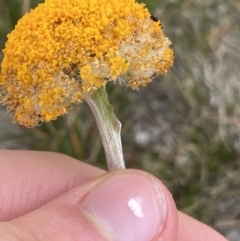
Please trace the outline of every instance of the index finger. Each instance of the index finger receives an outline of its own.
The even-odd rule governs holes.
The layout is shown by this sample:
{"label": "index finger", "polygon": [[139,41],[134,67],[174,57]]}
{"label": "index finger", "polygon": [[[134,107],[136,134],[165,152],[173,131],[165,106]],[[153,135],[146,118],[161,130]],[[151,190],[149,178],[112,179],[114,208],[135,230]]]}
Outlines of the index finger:
{"label": "index finger", "polygon": [[6,221],[18,217],[38,208],[56,197],[78,185],[85,183],[97,177],[105,172],[105,171],[77,160],[68,156],[62,154],[49,152],[24,151],[0,150],[0,198],[1,202],[0,209],[0,221]]}

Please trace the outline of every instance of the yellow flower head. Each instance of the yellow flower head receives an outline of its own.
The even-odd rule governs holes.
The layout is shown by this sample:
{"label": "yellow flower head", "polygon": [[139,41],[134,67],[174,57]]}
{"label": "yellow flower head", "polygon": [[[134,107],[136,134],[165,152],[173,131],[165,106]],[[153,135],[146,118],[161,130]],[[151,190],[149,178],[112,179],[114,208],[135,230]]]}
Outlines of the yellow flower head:
{"label": "yellow flower head", "polygon": [[23,126],[32,127],[42,122],[48,122],[67,112],[73,105],[82,101],[85,94],[91,94],[101,86],[105,86],[107,82],[120,80],[127,86],[136,89],[140,86],[145,86],[155,76],[166,73],[173,63],[173,52],[168,46],[172,43],[164,35],[159,21],[152,17],[143,4],[137,3],[133,0],[47,0],[21,19],[20,19],[14,30],[9,34],[4,53],[4,57],[1,68],[0,82],[2,101],[16,122]]}

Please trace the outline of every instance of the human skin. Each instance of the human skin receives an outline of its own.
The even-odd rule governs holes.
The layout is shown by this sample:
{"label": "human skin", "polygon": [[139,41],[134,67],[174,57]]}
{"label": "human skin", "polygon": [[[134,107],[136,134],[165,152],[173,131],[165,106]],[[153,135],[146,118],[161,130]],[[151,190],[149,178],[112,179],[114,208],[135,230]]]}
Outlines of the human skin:
{"label": "human skin", "polygon": [[227,241],[224,237],[206,225],[178,211],[171,194],[159,179],[143,171],[129,169],[112,172],[107,172],[62,154],[45,152],[0,150],[0,240],[7,241],[60,241],[64,240],[79,241],[184,241]]}

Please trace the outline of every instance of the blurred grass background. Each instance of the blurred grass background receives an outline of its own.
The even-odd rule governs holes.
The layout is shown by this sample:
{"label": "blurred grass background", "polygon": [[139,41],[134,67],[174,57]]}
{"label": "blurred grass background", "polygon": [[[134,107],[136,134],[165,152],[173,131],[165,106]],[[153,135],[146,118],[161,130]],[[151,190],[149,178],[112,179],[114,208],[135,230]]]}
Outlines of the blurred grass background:
{"label": "blurred grass background", "polygon": [[[171,39],[175,53],[175,64],[168,75],[159,77],[145,88],[141,88],[138,93],[117,85],[108,85],[107,89],[116,114],[123,125],[122,134],[123,148],[127,167],[142,169],[156,175],[166,184],[173,194],[179,209],[215,228],[226,236],[230,241],[240,240],[240,160],[239,156],[240,144],[240,67],[240,51],[239,47],[240,37],[240,0],[170,0],[166,1],[150,0],[144,1],[152,13],[162,21],[166,35]],[[43,150],[61,152],[102,168],[106,168],[104,153],[93,118],[87,106],[83,103],[67,115],[49,123],[33,129],[21,128],[14,124],[2,107],[0,111],[0,148]],[[36,0],[0,0],[0,49],[3,49],[7,34],[11,31],[19,18],[42,1]],[[0,52],[0,61],[4,57]]]}

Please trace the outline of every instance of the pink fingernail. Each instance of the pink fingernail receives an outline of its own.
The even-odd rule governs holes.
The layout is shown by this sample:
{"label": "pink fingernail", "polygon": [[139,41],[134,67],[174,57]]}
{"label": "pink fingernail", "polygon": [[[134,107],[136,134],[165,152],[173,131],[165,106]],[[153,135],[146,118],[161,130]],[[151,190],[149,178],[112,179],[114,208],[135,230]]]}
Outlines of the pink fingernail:
{"label": "pink fingernail", "polygon": [[142,174],[118,172],[113,174],[93,188],[84,198],[81,202],[81,206],[91,217],[92,222],[95,222],[96,226],[101,227],[104,231],[100,230],[101,232],[113,237],[113,240],[122,241],[150,241],[160,233],[164,225],[166,216],[166,204],[164,195],[159,184],[154,182],[152,178]]}

